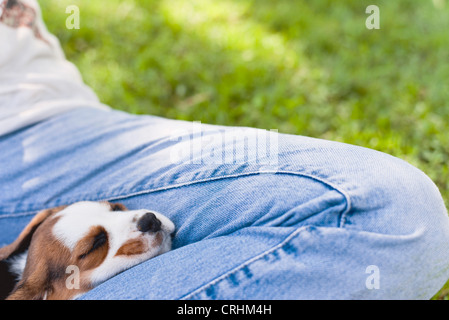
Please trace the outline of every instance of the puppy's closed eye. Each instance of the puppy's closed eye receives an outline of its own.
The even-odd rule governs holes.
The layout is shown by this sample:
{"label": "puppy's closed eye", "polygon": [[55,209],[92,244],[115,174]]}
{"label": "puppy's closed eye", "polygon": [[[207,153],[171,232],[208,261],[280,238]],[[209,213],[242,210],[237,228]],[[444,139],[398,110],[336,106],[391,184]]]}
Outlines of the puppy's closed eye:
{"label": "puppy's closed eye", "polygon": [[108,254],[109,246],[108,232],[101,226],[96,226],[91,228],[87,236],[86,236],[77,244],[75,248],[74,257],[77,257],[77,261],[75,263],[83,267],[88,270],[96,267],[101,264]]}
{"label": "puppy's closed eye", "polygon": [[106,232],[107,231],[101,230],[94,238],[94,239],[91,250],[92,251],[104,245],[108,242],[108,236]]}
{"label": "puppy's closed eye", "polygon": [[80,259],[83,259],[96,250],[99,249],[104,246],[108,243],[108,236],[106,231],[101,227],[99,227],[99,231],[98,232],[95,236],[91,236],[86,239],[88,239],[85,248],[88,250],[77,257]]}

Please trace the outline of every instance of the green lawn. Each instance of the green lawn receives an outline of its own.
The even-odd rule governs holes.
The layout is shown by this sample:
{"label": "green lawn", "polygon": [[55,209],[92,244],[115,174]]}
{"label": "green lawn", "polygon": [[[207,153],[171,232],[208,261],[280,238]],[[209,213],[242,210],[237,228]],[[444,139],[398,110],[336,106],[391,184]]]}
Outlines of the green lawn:
{"label": "green lawn", "polygon": [[[404,159],[427,173],[436,182],[448,206],[449,204],[449,66],[449,0],[377,0],[315,1],[279,0],[120,0],[40,0],[48,28],[61,40],[66,56],[77,65],[86,81],[96,92],[103,102],[115,108],[135,113],[147,113],[172,118],[226,125],[250,126],[340,141],[376,149]],[[369,30],[365,28],[366,6],[376,4],[380,9],[380,30]],[[66,6],[76,4],[80,10],[80,30],[70,30],[65,27],[67,17]],[[449,298],[444,289],[439,294],[439,298]]]}

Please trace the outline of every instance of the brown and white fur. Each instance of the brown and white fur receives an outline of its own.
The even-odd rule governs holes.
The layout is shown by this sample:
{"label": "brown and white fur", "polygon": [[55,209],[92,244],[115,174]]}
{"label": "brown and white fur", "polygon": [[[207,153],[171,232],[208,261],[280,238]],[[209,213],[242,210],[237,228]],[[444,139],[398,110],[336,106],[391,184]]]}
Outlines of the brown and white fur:
{"label": "brown and white fur", "polygon": [[[14,242],[0,249],[0,261],[8,262],[11,271],[17,274],[18,281],[6,299],[22,299],[73,299],[120,272],[171,249],[171,235],[174,231],[174,224],[166,217],[158,213],[145,210],[128,211],[123,205],[106,202],[79,202],[72,205],[49,209],[39,212],[25,228]],[[70,282],[68,277],[74,275],[74,269],[79,277],[78,285]]]}

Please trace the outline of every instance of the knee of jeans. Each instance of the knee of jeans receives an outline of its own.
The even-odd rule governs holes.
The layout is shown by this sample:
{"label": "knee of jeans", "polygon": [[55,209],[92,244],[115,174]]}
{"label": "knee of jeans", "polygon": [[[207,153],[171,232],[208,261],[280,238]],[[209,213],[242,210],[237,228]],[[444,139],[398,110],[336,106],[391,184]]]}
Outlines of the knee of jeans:
{"label": "knee of jeans", "polygon": [[449,234],[449,219],[443,198],[434,182],[421,170],[402,160],[376,151],[375,154],[370,154],[370,162],[363,167],[367,168],[355,184],[353,189],[348,192],[351,199],[351,209],[344,218],[343,224],[347,227],[361,228],[368,231],[390,234],[409,234],[415,232],[419,229],[435,232],[447,238]]}

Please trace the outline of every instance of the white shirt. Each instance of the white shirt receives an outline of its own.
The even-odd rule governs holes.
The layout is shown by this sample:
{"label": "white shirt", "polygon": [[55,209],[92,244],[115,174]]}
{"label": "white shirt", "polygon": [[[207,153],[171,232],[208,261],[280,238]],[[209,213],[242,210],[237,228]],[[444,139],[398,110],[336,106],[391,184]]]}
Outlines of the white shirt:
{"label": "white shirt", "polygon": [[80,73],[74,65],[66,60],[58,40],[48,32],[42,20],[39,6],[35,0],[14,0],[12,7],[7,8],[7,0],[0,0],[0,136],[64,112],[81,107],[108,108],[100,103],[97,97],[91,89],[83,83]]}

